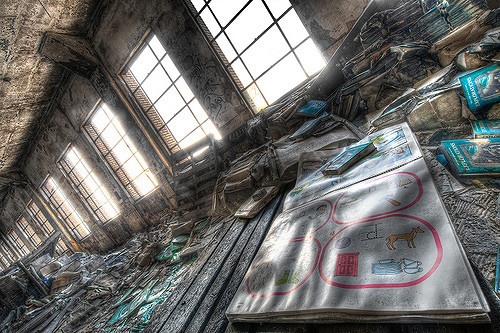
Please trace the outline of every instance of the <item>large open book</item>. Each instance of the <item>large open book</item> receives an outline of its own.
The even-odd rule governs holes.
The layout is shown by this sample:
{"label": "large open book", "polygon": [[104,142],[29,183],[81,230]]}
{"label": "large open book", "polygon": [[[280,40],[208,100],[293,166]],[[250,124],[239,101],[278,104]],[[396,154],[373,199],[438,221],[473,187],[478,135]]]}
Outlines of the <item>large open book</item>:
{"label": "large open book", "polygon": [[328,162],[318,169],[301,173],[295,188],[286,197],[282,213],[276,217],[261,247],[226,313],[230,321],[247,321],[262,320],[280,322],[300,321],[305,322],[370,321],[385,322],[475,322],[488,321],[489,308],[474,276],[429,173],[414,135],[406,124],[399,124],[370,135],[360,142],[372,141],[377,149],[341,175],[323,175],[321,170]]}

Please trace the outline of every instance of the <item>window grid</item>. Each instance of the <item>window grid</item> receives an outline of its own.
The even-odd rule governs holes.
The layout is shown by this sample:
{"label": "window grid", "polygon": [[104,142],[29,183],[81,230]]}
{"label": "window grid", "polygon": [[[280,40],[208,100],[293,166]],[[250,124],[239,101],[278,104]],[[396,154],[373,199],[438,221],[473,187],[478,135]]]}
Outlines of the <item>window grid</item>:
{"label": "window grid", "polygon": [[31,200],[26,207],[26,209],[34,220],[35,220],[43,231],[46,237],[51,236],[54,232],[54,230],[52,226],[43,214],[39,208],[34,201]]}
{"label": "window grid", "polygon": [[30,251],[29,250],[21,239],[20,239],[18,234],[13,230],[11,230],[7,235],[7,236],[12,243],[13,243],[16,248],[20,253],[22,256],[23,257],[29,254]]}
{"label": "window grid", "polygon": [[119,215],[119,210],[109,193],[75,147],[71,147],[60,161],[59,164],[67,176],[84,199],[86,201],[102,223],[105,223]]}
{"label": "window grid", "polygon": [[68,248],[67,247],[61,239],[60,238],[56,245],[56,254],[60,256],[65,253],[68,252]]}
{"label": "window grid", "polygon": [[[145,43],[143,47],[135,58],[133,65],[126,69],[122,76],[128,88],[137,101],[159,135],[166,145],[171,154],[180,151],[211,133],[219,140],[220,135],[215,127],[185,81],[156,37],[152,35]],[[148,54],[152,55],[155,63],[149,71],[143,78],[137,77],[138,73],[134,74],[134,65],[139,61],[145,61],[140,57]],[[149,78],[157,74],[157,69],[168,81],[164,86],[164,90],[157,96],[151,87],[144,87]],[[185,123],[189,123],[191,127],[182,133],[175,135],[179,128],[175,123],[182,114]],[[176,110],[169,110],[166,106],[160,107],[162,103],[169,103],[169,98],[172,104],[177,100]]]}
{"label": "window grid", "polygon": [[24,216],[21,215],[17,221],[17,223],[16,221],[17,226],[34,247],[38,247],[42,242],[34,230],[24,217]]}
{"label": "window grid", "polygon": [[52,177],[48,177],[41,187],[42,192],[70,229],[77,238],[81,240],[90,234],[90,230],[83,219],[60,188]]}
{"label": "window grid", "polygon": [[2,241],[1,243],[0,241],[0,246],[5,254],[6,254],[7,258],[9,262],[10,263],[14,262],[17,258],[17,255]]}
{"label": "window grid", "polygon": [[[223,25],[216,14],[211,5],[215,1],[209,0],[199,0],[195,2],[199,3],[204,2],[202,6],[197,9],[193,4],[193,0],[184,0],[193,13],[195,17],[202,27],[203,32],[207,35],[208,42],[213,47],[224,63],[226,68],[232,75],[243,94],[247,95],[254,106],[259,110],[265,107],[276,100],[276,98],[270,100],[263,91],[258,81],[289,56],[292,55],[299,65],[305,75],[304,80],[315,73],[309,73],[303,61],[305,56],[301,59],[297,53],[297,50],[306,43],[312,41],[308,35],[293,46],[283,29],[281,20],[287,16],[292,10],[295,15],[293,7],[291,4],[279,15],[274,15],[268,4],[271,0],[250,0],[245,3],[241,9],[237,11],[227,24]],[[270,16],[272,22],[251,42],[239,52],[227,32],[228,29],[231,25],[253,1],[262,3],[266,11]],[[242,57],[254,45],[259,42],[262,37],[274,27],[278,29],[288,48],[288,51],[266,69],[258,75],[254,75],[250,69],[250,67]],[[214,35],[201,17],[203,13],[207,13],[207,10],[213,18],[219,29]],[[236,54],[229,61],[217,42],[220,37],[227,41],[230,47],[230,52]],[[249,83],[243,84],[237,74],[233,67],[240,61],[244,69],[243,73],[250,78]]]}
{"label": "window grid", "polygon": [[8,267],[9,264],[8,263],[4,256],[0,253],[0,266],[2,270]]}
{"label": "window grid", "polygon": [[[101,103],[94,114],[84,127],[91,139],[134,200],[137,200],[153,191],[158,185],[153,175],[141,154],[136,148],[118,121],[116,117],[103,102]],[[108,130],[118,135],[118,138],[115,138],[106,140],[106,134]],[[135,165],[140,171],[139,172],[131,170],[126,166]]]}

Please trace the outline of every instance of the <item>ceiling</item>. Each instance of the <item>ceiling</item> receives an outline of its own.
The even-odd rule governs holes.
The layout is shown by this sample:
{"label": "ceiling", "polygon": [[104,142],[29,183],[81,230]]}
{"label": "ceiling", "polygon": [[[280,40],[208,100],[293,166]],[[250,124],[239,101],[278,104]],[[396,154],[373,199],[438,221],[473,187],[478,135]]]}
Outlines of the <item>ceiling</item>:
{"label": "ceiling", "polygon": [[25,156],[43,124],[43,120],[50,111],[51,102],[54,98],[64,76],[64,69],[41,57],[37,52],[44,31],[53,31],[82,36],[86,35],[100,0],[0,0],[0,187],[0,203],[7,193],[9,188],[17,178],[17,171],[22,169]]}

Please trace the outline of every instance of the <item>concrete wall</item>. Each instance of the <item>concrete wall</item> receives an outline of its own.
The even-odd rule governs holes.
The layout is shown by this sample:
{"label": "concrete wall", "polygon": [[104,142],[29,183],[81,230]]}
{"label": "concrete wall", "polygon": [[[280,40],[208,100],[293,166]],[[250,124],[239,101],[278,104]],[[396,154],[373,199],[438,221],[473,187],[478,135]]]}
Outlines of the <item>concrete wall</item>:
{"label": "concrete wall", "polygon": [[331,57],[368,4],[371,0],[338,0],[334,1],[320,0],[290,0],[303,23],[319,49],[327,60]]}

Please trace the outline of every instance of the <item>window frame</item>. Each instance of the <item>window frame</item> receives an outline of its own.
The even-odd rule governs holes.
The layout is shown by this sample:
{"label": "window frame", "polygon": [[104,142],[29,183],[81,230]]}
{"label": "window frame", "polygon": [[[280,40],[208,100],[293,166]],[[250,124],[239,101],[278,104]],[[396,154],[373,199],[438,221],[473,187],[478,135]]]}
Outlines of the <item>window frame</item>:
{"label": "window frame", "polygon": [[[42,195],[52,208],[57,213],[59,217],[72,234],[74,236],[80,241],[83,241],[92,234],[92,230],[88,226],[84,219],[77,210],[77,209],[60,187],[60,185],[55,181],[54,177],[48,174],[43,181],[39,188],[39,190]],[[59,190],[65,198],[65,201],[64,201],[56,206],[52,199],[56,189],[52,193],[48,193],[44,188],[46,184],[52,177],[55,184]],[[68,202],[73,211],[65,217],[62,215],[60,210],[59,210],[66,200]],[[68,218],[75,213],[81,219],[81,223],[73,226],[73,222],[68,222]],[[81,237],[80,233],[77,229],[82,223],[90,231],[86,236]]]}
{"label": "window frame", "polygon": [[[25,209],[33,221],[38,224],[38,225],[43,232],[45,237],[49,237],[56,231],[53,227],[52,225],[40,208],[33,199],[30,199],[28,203],[25,207]],[[38,211],[39,212],[35,213],[29,208],[34,206],[33,205],[35,206]],[[52,230],[50,233],[48,230],[48,228],[44,227],[48,224]],[[39,217],[40,214],[45,220],[43,223]]]}
{"label": "window frame", "polygon": [[[266,1],[273,1],[271,0],[255,0],[261,2],[270,16],[272,21],[256,38],[242,50],[238,51],[233,42],[229,37],[226,31],[229,27],[238,17],[254,0],[248,0],[245,3],[232,17],[223,27],[219,19],[215,14],[210,5],[211,0],[203,0],[203,5],[198,11],[191,0],[181,0],[198,26],[206,41],[209,47],[220,61],[224,68],[236,85],[240,93],[251,105],[254,113],[257,113],[266,107],[258,109],[248,91],[253,85],[267,105],[267,107],[278,102],[291,93],[297,88],[312,80],[321,70],[315,73],[309,75],[304,65],[295,51],[309,40],[314,41],[310,34],[293,47],[289,39],[278,22],[294,9],[294,5],[290,3],[290,6],[277,17],[273,14]],[[283,60],[291,54],[295,58],[306,77],[303,81],[270,103],[256,82],[266,74]],[[287,52],[283,55],[264,71],[255,77],[249,69],[242,57],[242,55],[260,40],[272,27],[277,27],[280,33],[288,47]],[[215,20],[220,30],[214,37],[211,32],[201,17],[201,14],[205,9],[208,10]],[[236,56],[230,62],[216,41],[222,35],[229,43]],[[239,59],[251,80],[245,87],[232,67]],[[327,60],[319,49],[317,50],[323,59],[326,66]]]}
{"label": "window frame", "polygon": [[[141,112],[148,124],[165,148],[170,157],[174,156],[180,151],[189,150],[190,147],[212,134],[216,137],[213,133],[205,130],[205,127],[213,126],[217,132],[220,132],[208,113],[199,101],[196,95],[192,90],[185,78],[179,71],[177,66],[170,58],[169,52],[163,46],[157,35],[150,26],[141,39],[136,48],[132,51],[127,60],[120,70],[119,75],[123,84],[128,92],[130,97]],[[153,102],[147,93],[142,87],[143,84],[157,67],[161,67],[170,81],[169,85],[165,89]],[[159,111],[155,106],[170,89],[174,89],[181,98],[184,105],[178,110],[165,122]],[[173,120],[186,110],[194,119],[197,125],[189,133],[185,134],[181,140],[177,140],[168,125]],[[140,81],[136,78],[131,69],[132,65],[146,48],[149,48],[156,61],[150,72]],[[180,147],[181,142],[200,130],[205,135],[185,148]],[[168,57],[179,74],[173,81],[170,74],[161,62]],[[161,58],[158,57],[153,49],[149,44],[154,37],[159,41],[165,52]],[[192,96],[190,99],[186,99],[176,84],[182,79],[191,92]],[[206,119],[200,122],[191,104],[197,103],[206,115]],[[141,100],[136,96],[137,92],[142,93]],[[172,161],[174,166],[180,161]]]}
{"label": "window frame", "polygon": [[[109,171],[132,203],[137,203],[139,202],[154,192],[157,191],[160,185],[148,164],[146,169],[144,169],[139,176],[131,180],[123,169],[123,165],[129,160],[121,164],[112,153],[113,150],[120,141],[124,140],[125,136],[132,143],[137,151],[133,156],[137,154],[143,159],[144,159],[143,155],[127,132],[122,137],[119,142],[109,149],[101,138],[103,131],[99,132],[91,125],[92,119],[96,113],[105,102],[100,98],[95,104],[87,116],[81,127],[82,131],[90,142],[92,147],[104,162]],[[139,190],[133,183],[137,178],[149,171],[153,178],[149,177],[155,187],[145,194],[141,195]],[[102,151],[97,143],[99,139],[106,150],[106,154]],[[114,115],[113,119],[117,119],[120,124],[120,120],[114,110],[110,109],[111,113]],[[113,163],[112,164],[108,158],[112,159]],[[115,170],[114,163],[118,166]],[[130,191],[128,187],[129,185],[133,192]],[[93,131],[96,136],[94,139]],[[111,120],[107,127],[113,121]]]}
{"label": "window frame", "polygon": [[[104,225],[114,220],[120,216],[121,212],[118,206],[107,189],[92,169],[88,170],[89,174],[83,179],[79,179],[74,171],[76,164],[72,168],[69,163],[65,160],[67,155],[71,149],[77,147],[72,143],[70,143],[56,162],[57,165],[72,187],[78,194],[81,200],[96,219]],[[117,213],[116,215],[104,221],[97,212],[108,202],[113,206]],[[87,191],[87,196],[84,195],[83,190],[85,190],[84,182],[88,176],[92,176],[99,187],[99,189],[89,194]],[[104,194],[108,200],[103,204],[99,206],[92,197],[101,187]],[[85,160],[83,154],[79,160],[84,166],[86,168],[85,164],[89,165]],[[91,199],[97,208],[95,210],[89,201]],[[68,171],[63,164],[64,164],[70,169]],[[102,216],[105,217],[107,216],[101,212]],[[74,173],[74,177],[70,175]]]}
{"label": "window frame", "polygon": [[[26,245],[20,238],[19,234],[13,229],[11,229],[7,234],[7,238],[9,239],[19,252],[21,254],[21,258],[20,259],[25,257],[30,254],[30,250],[29,249]],[[17,242],[19,241],[22,245],[22,246]]]}
{"label": "window frame", "polygon": [[[24,216],[22,213],[17,220],[15,224],[21,233],[23,233],[25,237],[31,244],[34,248],[37,248],[43,243],[41,239],[38,235],[35,230]],[[28,231],[28,227],[29,229],[30,227],[33,232],[32,236]],[[37,239],[38,237],[38,243],[33,240],[34,235]],[[27,225],[22,225],[22,224],[23,219],[26,224]]]}

